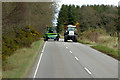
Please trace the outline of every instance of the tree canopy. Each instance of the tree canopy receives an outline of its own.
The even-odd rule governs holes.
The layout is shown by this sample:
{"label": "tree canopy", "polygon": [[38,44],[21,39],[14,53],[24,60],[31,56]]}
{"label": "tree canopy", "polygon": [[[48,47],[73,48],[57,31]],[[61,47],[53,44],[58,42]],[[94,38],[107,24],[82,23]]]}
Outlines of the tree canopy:
{"label": "tree canopy", "polygon": [[80,7],[81,6],[69,5],[65,5],[63,4],[59,12],[58,18],[57,21],[58,19],[57,27],[57,31],[60,32],[64,29],[63,28],[64,23],[75,25],[76,22],[79,22],[80,26],[79,24],[79,31],[82,31],[83,32],[91,28],[100,28],[104,29],[107,33],[111,35],[112,34],[114,34],[117,30],[116,25],[117,27],[118,11],[118,7],[110,5],[84,5]]}

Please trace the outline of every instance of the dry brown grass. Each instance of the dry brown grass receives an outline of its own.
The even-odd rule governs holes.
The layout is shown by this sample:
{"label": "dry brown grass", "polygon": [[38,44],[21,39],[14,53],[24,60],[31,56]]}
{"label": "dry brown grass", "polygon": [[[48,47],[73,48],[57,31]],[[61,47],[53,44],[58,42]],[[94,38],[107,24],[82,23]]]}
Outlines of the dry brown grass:
{"label": "dry brown grass", "polygon": [[118,38],[116,37],[109,36],[104,30],[100,29],[95,29],[97,30],[93,29],[88,31],[87,31],[83,33],[82,32],[82,36],[80,36],[80,40],[83,40],[85,42],[98,45],[102,45],[108,47],[109,48],[113,48],[114,50],[118,50]]}
{"label": "dry brown grass", "polygon": [[117,37],[105,36],[101,35],[103,36],[100,36],[98,40],[98,44],[101,44],[110,48],[112,48],[116,50],[118,50],[118,38]]}

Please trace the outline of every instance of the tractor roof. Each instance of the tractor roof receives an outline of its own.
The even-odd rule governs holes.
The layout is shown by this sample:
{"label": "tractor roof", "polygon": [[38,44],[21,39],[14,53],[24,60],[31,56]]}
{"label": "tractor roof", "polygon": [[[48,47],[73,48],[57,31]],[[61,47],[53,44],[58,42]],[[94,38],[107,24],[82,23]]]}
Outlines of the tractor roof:
{"label": "tractor roof", "polygon": [[66,27],[75,27],[77,26],[69,25]]}

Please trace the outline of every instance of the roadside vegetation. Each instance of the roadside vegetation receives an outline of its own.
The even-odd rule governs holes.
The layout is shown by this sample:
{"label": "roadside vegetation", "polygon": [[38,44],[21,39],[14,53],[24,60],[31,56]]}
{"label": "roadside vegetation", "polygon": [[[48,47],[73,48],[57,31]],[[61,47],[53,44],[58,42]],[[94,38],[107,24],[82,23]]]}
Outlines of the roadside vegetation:
{"label": "roadside vegetation", "polygon": [[118,46],[119,48],[118,41],[119,37],[118,36],[119,30],[120,32],[119,25],[119,21],[118,17],[119,17],[118,13],[119,7],[110,5],[84,5],[80,7],[81,6],[69,5],[62,5],[61,9],[60,10],[58,18],[57,31],[63,35],[64,31],[64,24],[70,24],[75,25],[77,21],[78,23],[79,21],[79,26],[77,27],[78,33],[78,42],[85,44],[89,44],[94,46],[91,47],[94,48],[100,51],[117,59],[118,59]]}
{"label": "roadside vegetation", "polygon": [[7,57],[12,55],[14,51],[15,51],[20,48],[25,47],[30,47],[30,46],[32,43],[33,42],[40,39],[40,34],[33,28],[29,26],[25,26],[27,27],[24,27],[21,29],[22,28],[14,30],[13,34],[15,34],[15,37],[11,39],[12,38],[8,38],[8,36],[4,34],[3,35],[2,40],[3,38],[2,45],[2,49],[3,47],[2,52],[2,58],[3,60],[7,59]]}
{"label": "roadside vegetation", "polygon": [[120,58],[118,58],[119,54],[118,56],[118,45],[119,47],[118,42],[118,37],[112,37],[104,32],[105,31],[101,31],[103,32],[98,34],[99,31],[100,33],[100,30],[98,30],[97,33],[97,35],[93,33],[96,33],[96,32],[90,32],[92,31],[88,32],[83,32],[85,33],[81,35],[83,36],[80,36],[78,40],[80,43],[86,44],[89,45],[87,44],[91,45],[91,47],[100,51],[106,54],[119,60],[120,60]]}
{"label": "roadside vegetation", "polygon": [[[42,43],[42,41],[38,41],[43,37],[44,32],[46,28],[45,26],[48,25],[52,25],[52,20],[54,19],[54,15],[56,6],[55,3],[51,2],[32,2],[34,3],[28,2],[3,2],[2,5],[2,63],[3,77],[6,78],[11,78],[9,77],[16,78],[14,77],[20,78],[24,77],[24,74],[26,74],[28,70],[27,68],[31,65],[35,57],[39,51],[40,47],[39,47]],[[36,42],[37,41],[39,42]],[[34,42],[36,43],[33,43]]]}
{"label": "roadside vegetation", "polygon": [[98,46],[92,46],[92,48],[97,49],[97,50],[102,52],[118,60],[120,60],[120,58],[118,56],[118,50],[113,50],[115,49],[111,48],[101,45],[96,45]]}
{"label": "roadside vegetation", "polygon": [[3,70],[2,75],[3,73],[3,78],[26,78],[28,73],[30,70],[33,64],[36,59],[36,58],[40,51],[42,47],[43,43],[43,39],[40,40],[35,42],[31,45],[31,46],[26,48],[22,48],[17,50],[13,53],[15,55],[11,55],[11,56],[7,58],[7,61],[4,61],[3,63],[4,67],[3,65]]}

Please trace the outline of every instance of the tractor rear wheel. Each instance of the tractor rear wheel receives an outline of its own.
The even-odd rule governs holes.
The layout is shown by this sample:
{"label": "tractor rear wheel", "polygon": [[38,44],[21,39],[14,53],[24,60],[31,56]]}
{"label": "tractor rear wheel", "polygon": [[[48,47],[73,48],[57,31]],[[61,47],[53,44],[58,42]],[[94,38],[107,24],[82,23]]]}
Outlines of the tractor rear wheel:
{"label": "tractor rear wheel", "polygon": [[44,38],[44,41],[48,41],[48,39],[46,38]]}
{"label": "tractor rear wheel", "polygon": [[73,41],[73,42],[77,42],[77,36],[75,34]]}
{"label": "tractor rear wheel", "polygon": [[67,35],[65,35],[64,38],[64,42],[67,42]]}
{"label": "tractor rear wheel", "polygon": [[57,38],[57,41],[59,41],[59,38]]}

